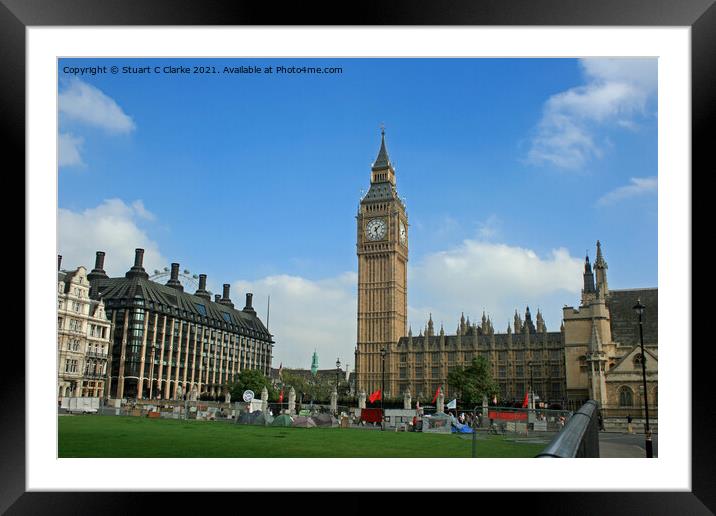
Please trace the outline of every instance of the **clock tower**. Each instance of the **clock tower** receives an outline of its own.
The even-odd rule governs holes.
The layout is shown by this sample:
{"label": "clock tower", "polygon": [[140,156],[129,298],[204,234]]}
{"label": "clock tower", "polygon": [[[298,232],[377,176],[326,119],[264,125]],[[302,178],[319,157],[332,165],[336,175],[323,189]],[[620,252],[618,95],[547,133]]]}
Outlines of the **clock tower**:
{"label": "clock tower", "polygon": [[[385,393],[395,397],[394,376],[391,372],[391,354],[399,339],[407,333],[407,273],[408,251],[408,224],[406,206],[397,194],[395,171],[387,153],[383,129],[380,150],[371,170],[370,188],[361,200],[357,218],[358,294],[357,317],[357,350],[356,357],[357,391],[362,390],[369,393],[381,388],[384,368],[385,366]],[[381,350],[385,350],[385,358],[381,354]]]}

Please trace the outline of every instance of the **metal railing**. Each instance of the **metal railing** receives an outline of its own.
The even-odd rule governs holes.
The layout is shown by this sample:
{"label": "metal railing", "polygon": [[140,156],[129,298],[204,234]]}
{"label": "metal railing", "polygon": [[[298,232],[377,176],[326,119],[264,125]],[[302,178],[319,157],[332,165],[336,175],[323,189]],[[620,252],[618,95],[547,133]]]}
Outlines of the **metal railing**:
{"label": "metal railing", "polygon": [[593,400],[589,400],[573,414],[559,434],[549,443],[545,449],[535,457],[540,458],[565,458],[588,457],[599,457],[599,431],[598,418],[599,408],[597,402]]}

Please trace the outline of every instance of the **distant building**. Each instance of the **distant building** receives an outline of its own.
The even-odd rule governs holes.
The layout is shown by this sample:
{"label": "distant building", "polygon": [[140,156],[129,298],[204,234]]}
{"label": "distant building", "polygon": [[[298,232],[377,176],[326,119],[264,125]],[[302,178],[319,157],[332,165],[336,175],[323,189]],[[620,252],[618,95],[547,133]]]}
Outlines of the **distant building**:
{"label": "distant building", "polygon": [[422,400],[432,399],[440,384],[446,396],[451,396],[447,377],[455,368],[468,366],[475,357],[482,356],[488,361],[494,378],[499,387],[499,399],[504,400],[523,399],[530,385],[537,401],[562,403],[565,397],[564,353],[562,332],[548,332],[541,313],[538,309],[535,326],[528,306],[523,320],[515,311],[513,326],[508,324],[505,333],[495,333],[492,323],[483,312],[481,324],[473,323],[462,315],[454,335],[446,335],[443,328],[435,335],[432,316],[418,336],[412,336],[412,328],[406,337],[400,338],[392,354],[392,365],[386,377],[386,395],[396,396],[410,389],[411,395]]}
{"label": "distant building", "polygon": [[[584,284],[580,306],[576,308],[564,306],[563,313],[565,340],[567,395],[571,409],[577,407],[589,398],[599,402],[606,416],[640,417],[643,412],[643,381],[641,361],[645,361],[647,381],[647,394],[650,410],[650,417],[656,418],[658,403],[658,288],[610,290],[607,281],[607,265],[598,240],[596,257],[593,270],[587,256],[584,267]],[[644,358],[641,353],[638,318],[634,309],[638,299],[645,308],[643,316]]]}
{"label": "distant building", "polygon": [[252,307],[252,293],[246,294],[246,304],[242,310],[236,310],[229,296],[229,284],[223,286],[223,296],[217,295],[213,301],[206,287],[206,275],[199,275],[199,288],[194,294],[186,293],[179,279],[179,264],[172,263],[170,278],[165,285],[152,281],[143,267],[143,249],[136,249],[134,266],[123,277],[109,278],[103,269],[104,253],[98,252],[95,268],[88,276],[92,298],[102,300],[113,326],[106,392],[113,398],[179,399],[186,396],[201,395],[223,398],[228,386],[243,369],[257,369],[269,376],[274,340]]}
{"label": "distant building", "polygon": [[110,343],[111,323],[106,313],[103,301],[90,299],[89,295],[90,285],[85,267],[81,266],[73,271],[60,270],[62,256],[58,256],[58,282],[57,286],[58,304],[57,348],[58,352],[58,397],[102,397],[104,392],[108,352]]}

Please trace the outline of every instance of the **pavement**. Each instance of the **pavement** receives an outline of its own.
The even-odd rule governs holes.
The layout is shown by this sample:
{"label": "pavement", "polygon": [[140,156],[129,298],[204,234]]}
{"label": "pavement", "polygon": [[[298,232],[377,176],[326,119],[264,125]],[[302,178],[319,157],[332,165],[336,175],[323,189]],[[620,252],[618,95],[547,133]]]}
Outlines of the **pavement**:
{"label": "pavement", "polygon": [[[600,458],[645,458],[645,439],[644,434],[632,434],[616,432],[599,432]],[[652,434],[653,451],[654,457],[658,457],[658,434]]]}

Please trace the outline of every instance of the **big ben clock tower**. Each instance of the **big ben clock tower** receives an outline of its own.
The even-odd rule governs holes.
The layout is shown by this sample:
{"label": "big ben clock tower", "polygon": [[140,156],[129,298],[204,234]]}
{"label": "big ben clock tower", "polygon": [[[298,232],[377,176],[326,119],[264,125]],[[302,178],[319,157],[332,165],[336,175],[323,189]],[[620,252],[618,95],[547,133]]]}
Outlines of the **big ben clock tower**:
{"label": "big ben clock tower", "polygon": [[[396,396],[391,368],[391,352],[401,336],[406,335],[407,315],[408,222],[405,204],[397,194],[395,171],[387,153],[383,129],[380,150],[371,170],[370,188],[361,201],[357,217],[358,295],[357,324],[357,391],[363,390],[369,393],[381,388],[383,372],[383,360],[385,360],[385,392]],[[386,351],[385,358],[381,354],[381,349]]]}

